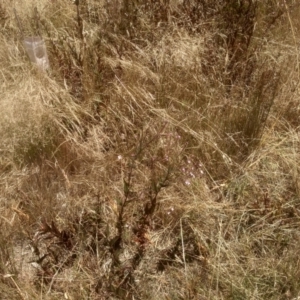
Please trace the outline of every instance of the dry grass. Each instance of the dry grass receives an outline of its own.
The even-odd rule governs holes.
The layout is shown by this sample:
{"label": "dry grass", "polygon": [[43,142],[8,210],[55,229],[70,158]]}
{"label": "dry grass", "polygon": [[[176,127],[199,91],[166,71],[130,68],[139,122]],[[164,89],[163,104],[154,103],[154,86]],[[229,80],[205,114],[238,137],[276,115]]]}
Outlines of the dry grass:
{"label": "dry grass", "polygon": [[[3,0],[0,5],[0,112],[0,226],[0,299],[277,299],[296,299],[300,296],[299,235],[300,186],[299,179],[299,50],[295,43],[300,36],[299,5],[291,1],[163,1],[96,1],[28,0],[24,2]],[[46,42],[51,69],[45,73],[30,63],[22,46],[22,39],[14,12],[15,7],[25,35],[41,35]]]}

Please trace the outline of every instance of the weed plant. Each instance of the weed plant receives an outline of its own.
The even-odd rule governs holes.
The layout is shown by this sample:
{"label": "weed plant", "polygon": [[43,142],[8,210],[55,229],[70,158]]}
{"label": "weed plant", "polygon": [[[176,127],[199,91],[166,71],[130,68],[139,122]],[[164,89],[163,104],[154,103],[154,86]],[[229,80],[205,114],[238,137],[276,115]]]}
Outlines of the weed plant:
{"label": "weed plant", "polygon": [[[294,0],[152,1],[35,0],[17,1],[2,0],[0,4],[0,226],[0,299],[9,299],[273,299],[296,299],[300,296],[299,235],[300,198],[299,165],[299,52],[298,41],[300,37],[299,6]],[[22,36],[41,36],[46,43],[51,68],[44,72],[30,62],[22,45]]]}

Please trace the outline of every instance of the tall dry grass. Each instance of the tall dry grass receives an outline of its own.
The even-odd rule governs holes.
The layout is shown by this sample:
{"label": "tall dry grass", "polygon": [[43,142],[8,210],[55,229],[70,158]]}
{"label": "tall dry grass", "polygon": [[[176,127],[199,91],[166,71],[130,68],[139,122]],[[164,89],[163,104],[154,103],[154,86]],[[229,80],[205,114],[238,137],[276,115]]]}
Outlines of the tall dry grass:
{"label": "tall dry grass", "polygon": [[[0,225],[0,299],[295,299],[300,296],[299,269],[299,133],[299,51],[297,45],[299,33],[299,5],[292,1],[130,1],[28,1],[24,2],[3,0],[0,5],[0,90],[0,154]],[[23,47],[14,8],[18,14],[24,35],[41,35],[46,42],[51,69],[45,73],[30,63]]]}

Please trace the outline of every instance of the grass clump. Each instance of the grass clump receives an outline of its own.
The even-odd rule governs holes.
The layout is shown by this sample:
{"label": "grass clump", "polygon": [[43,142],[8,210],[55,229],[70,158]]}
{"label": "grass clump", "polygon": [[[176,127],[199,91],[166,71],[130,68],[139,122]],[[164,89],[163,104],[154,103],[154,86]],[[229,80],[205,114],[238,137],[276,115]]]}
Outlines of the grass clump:
{"label": "grass clump", "polygon": [[[0,61],[1,91],[0,108],[0,191],[1,226],[0,243],[0,294],[3,299],[144,299],[295,299],[300,294],[298,261],[299,189],[298,169],[299,151],[298,119],[299,97],[299,52],[294,43],[300,33],[297,18],[298,6],[291,1],[152,1],[146,4],[142,1],[31,1],[27,0],[21,13],[16,3],[5,1],[0,6]],[[41,35],[45,41],[51,68],[44,72],[30,63],[22,46],[18,25],[13,8],[17,11],[23,35]]]}

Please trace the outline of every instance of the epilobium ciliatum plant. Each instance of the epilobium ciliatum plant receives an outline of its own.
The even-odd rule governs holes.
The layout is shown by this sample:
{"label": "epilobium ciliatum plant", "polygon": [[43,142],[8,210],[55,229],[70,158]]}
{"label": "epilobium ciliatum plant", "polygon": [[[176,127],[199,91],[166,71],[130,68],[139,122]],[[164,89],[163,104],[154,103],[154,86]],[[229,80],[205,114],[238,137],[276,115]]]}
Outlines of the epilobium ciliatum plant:
{"label": "epilobium ciliatum plant", "polygon": [[290,299],[299,297],[298,238],[299,183],[297,119],[295,115],[299,108],[299,72],[297,40],[299,36],[299,6],[291,1],[212,1],[74,1],[25,1],[20,16],[25,32],[38,32],[45,39],[51,69],[48,73],[38,72],[27,63],[25,55],[13,37],[18,31],[10,1],[4,0],[5,5],[1,4],[0,63],[1,89],[0,112],[0,208],[1,212],[0,283],[0,298],[67,299]]}

